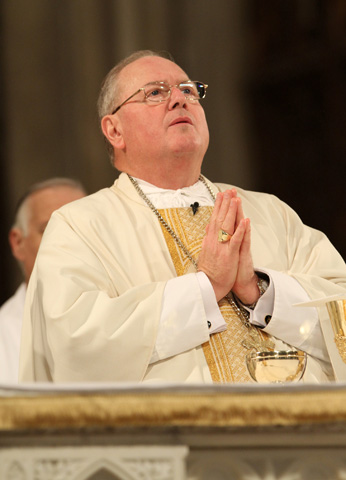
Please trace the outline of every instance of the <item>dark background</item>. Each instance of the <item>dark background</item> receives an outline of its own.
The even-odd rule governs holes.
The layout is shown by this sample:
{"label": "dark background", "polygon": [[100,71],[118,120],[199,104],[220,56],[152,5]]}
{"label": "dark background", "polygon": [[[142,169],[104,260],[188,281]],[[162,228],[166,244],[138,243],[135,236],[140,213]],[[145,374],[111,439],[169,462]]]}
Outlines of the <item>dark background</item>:
{"label": "dark background", "polygon": [[3,0],[0,4],[0,66],[1,70],[0,101],[1,146],[0,151],[0,207],[1,211],[0,240],[0,303],[12,294],[21,279],[19,270],[11,255],[7,240],[16,202],[30,184],[54,176],[68,176],[80,179],[91,193],[113,183],[118,173],[110,166],[97,120],[96,102],[101,82],[110,68],[120,59],[138,49],[168,50],[192,78],[210,84],[204,104],[211,133],[211,141],[202,172],[212,180],[231,183],[244,188],[274,193],[294,208],[306,223],[325,232],[344,257],[346,253],[346,203],[344,199],[346,144],[346,2],[341,0],[94,0]]}

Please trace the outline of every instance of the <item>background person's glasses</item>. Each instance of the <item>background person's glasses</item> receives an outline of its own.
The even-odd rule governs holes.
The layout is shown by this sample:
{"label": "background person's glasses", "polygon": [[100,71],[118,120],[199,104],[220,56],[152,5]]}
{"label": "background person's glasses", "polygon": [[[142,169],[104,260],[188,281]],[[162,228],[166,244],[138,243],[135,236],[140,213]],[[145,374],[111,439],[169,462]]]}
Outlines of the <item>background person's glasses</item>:
{"label": "background person's glasses", "polygon": [[143,91],[146,101],[155,103],[159,103],[167,100],[170,96],[172,88],[178,88],[183,93],[187,100],[193,102],[205,98],[207,85],[201,82],[189,80],[176,85],[170,85],[165,82],[152,82],[139,89],[113,110],[111,114],[115,114],[118,110],[132,98],[140,92]]}

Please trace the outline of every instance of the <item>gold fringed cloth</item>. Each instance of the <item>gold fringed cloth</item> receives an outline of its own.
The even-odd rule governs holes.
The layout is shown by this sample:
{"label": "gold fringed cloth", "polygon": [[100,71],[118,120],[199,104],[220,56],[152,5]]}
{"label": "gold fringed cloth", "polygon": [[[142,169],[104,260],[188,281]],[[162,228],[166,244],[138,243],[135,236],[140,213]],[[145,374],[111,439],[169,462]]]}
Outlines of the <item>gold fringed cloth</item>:
{"label": "gold fringed cloth", "polygon": [[299,388],[288,389],[279,387],[274,389],[260,388],[244,390],[230,386],[217,386],[208,388],[187,388],[181,391],[171,391],[162,387],[158,390],[145,389],[132,391],[112,388],[94,391],[88,390],[38,392],[22,391],[9,393],[0,389],[0,431],[60,429],[139,427],[143,426],[152,428],[162,426],[241,427],[279,426],[317,424],[325,424],[346,425],[346,388],[323,387],[319,389]]}
{"label": "gold fringed cloth", "polygon": [[[219,303],[220,310],[227,324],[227,331],[211,335],[209,342],[203,344],[203,349],[212,378],[215,383],[240,383],[249,382],[250,378],[246,367],[245,356],[248,351],[241,343],[248,337],[249,330],[240,319],[228,301],[224,298]],[[200,207],[194,216],[191,208],[160,209],[159,212],[190,252],[193,258],[197,260],[200,252],[206,227],[209,222],[213,207]],[[195,270],[189,259],[166,229],[161,225],[164,236],[172,259],[178,276],[180,276]],[[260,332],[264,340],[267,336],[264,332]]]}

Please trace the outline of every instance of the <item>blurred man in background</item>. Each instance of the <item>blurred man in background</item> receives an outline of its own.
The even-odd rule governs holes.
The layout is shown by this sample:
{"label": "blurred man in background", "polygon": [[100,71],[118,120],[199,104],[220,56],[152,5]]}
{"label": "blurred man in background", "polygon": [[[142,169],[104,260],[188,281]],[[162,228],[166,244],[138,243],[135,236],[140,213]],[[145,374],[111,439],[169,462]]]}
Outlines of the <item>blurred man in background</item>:
{"label": "blurred man in background", "polygon": [[23,276],[23,281],[13,296],[6,301],[0,309],[0,382],[11,383],[18,381],[18,374],[20,339],[26,289],[34,264],[43,233],[53,211],[68,203],[85,196],[86,192],[79,182],[66,178],[54,178],[32,185],[21,199],[18,204],[14,223],[9,233],[9,241],[13,256],[19,263]]}

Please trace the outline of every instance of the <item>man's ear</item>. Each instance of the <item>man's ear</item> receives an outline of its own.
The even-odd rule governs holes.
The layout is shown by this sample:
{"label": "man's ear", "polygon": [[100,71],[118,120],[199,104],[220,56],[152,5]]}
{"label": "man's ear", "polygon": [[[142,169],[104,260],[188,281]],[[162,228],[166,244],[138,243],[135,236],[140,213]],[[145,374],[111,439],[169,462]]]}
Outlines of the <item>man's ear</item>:
{"label": "man's ear", "polygon": [[10,229],[9,236],[9,241],[13,256],[20,262],[24,260],[24,236],[22,230],[18,228],[15,227]]}
{"label": "man's ear", "polygon": [[118,120],[114,118],[114,115],[107,115],[101,119],[101,124],[102,132],[113,147],[117,149],[125,149],[125,142],[122,133],[121,124]]}

